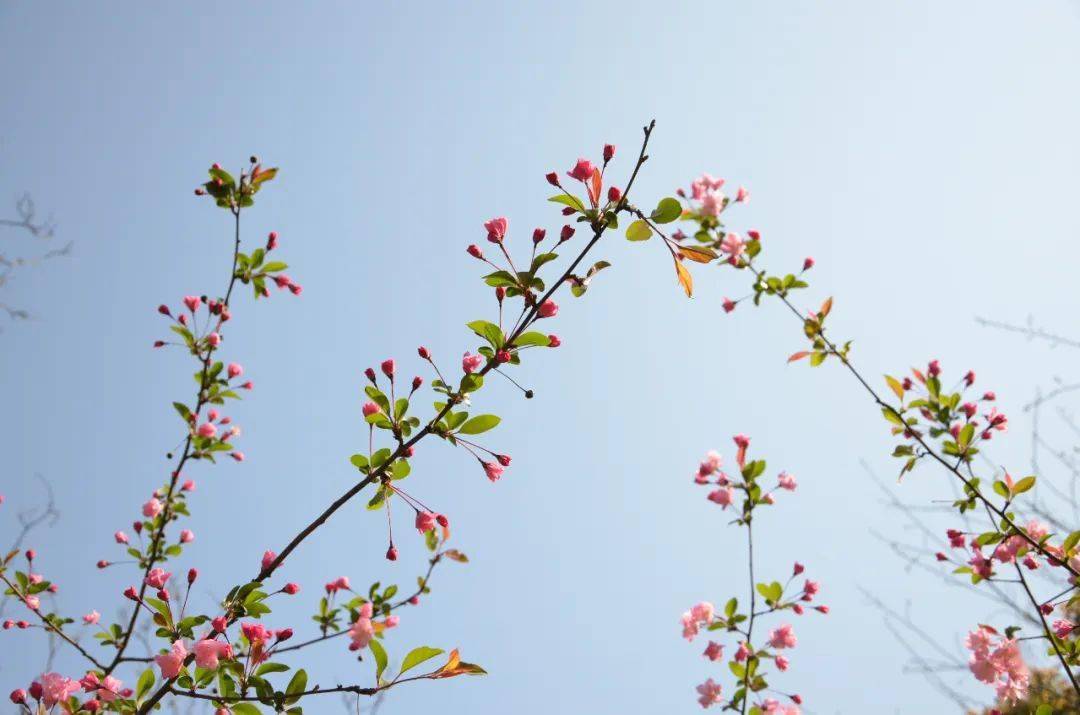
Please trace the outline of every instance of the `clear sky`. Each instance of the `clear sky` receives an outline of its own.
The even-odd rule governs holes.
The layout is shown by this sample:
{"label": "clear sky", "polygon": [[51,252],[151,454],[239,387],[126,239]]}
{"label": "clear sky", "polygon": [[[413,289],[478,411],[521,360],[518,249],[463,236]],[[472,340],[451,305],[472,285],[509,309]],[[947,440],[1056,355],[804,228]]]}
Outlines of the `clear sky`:
{"label": "clear sky", "polygon": [[[1070,355],[977,326],[975,314],[1022,322],[1028,314],[1076,336],[1078,228],[1080,5],[1062,0],[1010,2],[392,3],[22,3],[0,2],[0,198],[31,192],[75,254],[21,275],[3,294],[37,318],[2,331],[2,535],[13,533],[12,510],[41,499],[35,472],[55,485],[63,519],[34,538],[44,572],[61,576],[61,604],[70,614],[112,609],[132,573],[96,571],[95,560],[119,556],[111,539],[169,470],[163,454],[180,438],[170,402],[191,394],[190,365],[180,353],[149,349],[165,328],[153,308],[189,293],[220,291],[229,249],[228,216],[190,194],[213,160],[236,166],[254,151],[283,170],[245,224],[252,241],[275,228],[304,296],[238,304],[225,355],[244,364],[258,389],[231,411],[242,426],[247,463],[193,469],[196,541],[177,566],[200,565],[205,600],[250,574],[264,548],[276,548],[357,478],[347,459],[367,442],[360,418],[362,369],[392,355],[407,375],[419,370],[414,349],[423,342],[448,363],[474,344],[463,323],[493,314],[476,265],[462,252],[493,214],[511,217],[512,244],[523,250],[532,225],[559,226],[542,174],[616,142],[627,167],[644,122],[659,121],[637,197],[660,198],[705,170],[751,188],[753,201],[732,220],[762,230],[773,266],[816,257],[814,301],[835,294],[834,332],[855,339],[855,358],[871,377],[938,357],[957,374],[972,366],[1014,416],[1013,438],[994,443],[993,459],[1025,470],[1031,457],[1024,402],[1076,367]],[[517,375],[538,393],[530,403],[498,383],[482,399],[506,419],[490,440],[515,458],[503,481],[493,487],[466,457],[436,443],[421,449],[409,481],[414,491],[454,518],[454,540],[473,563],[440,567],[423,608],[408,611],[387,645],[397,658],[413,645],[459,646],[491,676],[395,689],[382,712],[403,714],[434,705],[449,713],[693,713],[693,684],[720,672],[679,638],[678,617],[692,602],[746,592],[741,536],[689,481],[705,449],[730,451],[730,435],[745,431],[770,465],[797,473],[802,487],[763,520],[759,570],[781,575],[797,557],[822,581],[831,616],[796,621],[799,643],[782,686],[804,693],[810,713],[944,712],[953,707],[916,673],[859,588],[869,590],[954,646],[970,623],[1004,617],[987,604],[901,563],[870,532],[912,539],[858,462],[864,458],[898,497],[921,505],[952,495],[944,476],[928,467],[896,486],[887,431],[874,409],[839,370],[784,366],[802,336],[778,306],[722,315],[720,297],[740,292],[731,273],[699,268],[697,298],[682,297],[661,247],[608,238],[597,253],[614,264],[579,302],[564,295],[555,327],[565,346],[532,359]],[[342,511],[288,562],[283,575],[307,588],[270,621],[304,630],[320,584],[334,577],[410,584],[423,565],[420,542],[403,537],[400,562],[385,562],[384,521],[357,504]],[[0,675],[7,688],[36,674],[44,654],[28,634],[2,634]],[[336,643],[309,652],[314,682],[348,682],[372,677]],[[985,697],[965,673],[949,674],[966,692]],[[4,234],[5,251],[23,239]]]}

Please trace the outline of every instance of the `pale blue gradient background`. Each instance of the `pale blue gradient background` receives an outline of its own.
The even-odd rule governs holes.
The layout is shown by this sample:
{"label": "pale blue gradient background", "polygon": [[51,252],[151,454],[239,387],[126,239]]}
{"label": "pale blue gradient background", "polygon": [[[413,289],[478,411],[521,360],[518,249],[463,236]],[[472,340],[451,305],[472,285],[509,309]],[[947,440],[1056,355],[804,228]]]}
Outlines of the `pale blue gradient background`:
{"label": "pale blue gradient background", "polygon": [[[111,539],[168,471],[163,455],[180,436],[170,401],[191,396],[190,365],[181,354],[148,349],[166,329],[153,308],[188,293],[221,291],[229,247],[229,217],[190,192],[212,160],[236,166],[253,151],[284,170],[245,221],[252,242],[274,228],[305,295],[238,304],[224,354],[243,363],[258,389],[231,411],[243,427],[248,463],[193,468],[196,541],[174,569],[199,564],[206,597],[252,574],[263,548],[276,548],[357,477],[346,459],[367,441],[359,416],[361,369],[391,355],[411,375],[417,344],[428,344],[447,367],[472,342],[463,323],[492,313],[464,245],[482,239],[481,221],[505,213],[521,251],[532,225],[559,226],[542,175],[612,141],[621,149],[614,176],[625,176],[644,121],[658,118],[652,156],[635,189],[643,204],[706,170],[752,188],[752,202],[732,218],[739,227],[760,227],[774,267],[816,256],[814,301],[835,293],[834,334],[856,337],[856,360],[871,376],[939,357],[955,371],[973,367],[1013,411],[1017,435],[995,444],[994,459],[1023,466],[1030,455],[1020,405],[1076,360],[974,325],[975,312],[1020,321],[1028,313],[1075,335],[1078,216],[1080,13],[1070,2],[578,3],[250,3],[183,5],[132,3],[16,3],[0,4],[0,197],[31,191],[77,254],[21,276],[6,294],[39,318],[3,332],[3,533],[11,532],[14,509],[41,499],[35,471],[55,484],[64,519],[34,539],[46,574],[62,574],[61,604],[74,616],[96,606],[108,617],[131,572],[95,570],[97,558],[120,556]],[[474,561],[439,569],[424,608],[408,611],[387,645],[398,658],[413,644],[458,645],[491,676],[396,689],[383,712],[516,713],[693,713],[693,685],[718,671],[679,638],[678,615],[695,600],[745,593],[742,539],[688,479],[698,457],[711,446],[730,454],[730,434],[746,431],[773,468],[794,470],[802,485],[761,523],[760,573],[785,574],[795,556],[807,562],[834,614],[797,621],[800,644],[782,686],[805,694],[811,713],[944,712],[955,709],[918,676],[901,672],[906,658],[857,588],[870,588],[949,642],[990,607],[901,564],[867,530],[901,535],[901,516],[886,509],[857,460],[864,457],[889,481],[893,468],[884,422],[839,370],[784,366],[784,357],[803,345],[800,331],[777,306],[722,317],[718,300],[742,291],[732,274],[699,267],[697,298],[686,301],[658,244],[630,245],[614,234],[596,252],[614,263],[581,302],[566,296],[554,328],[566,341],[557,353],[537,354],[517,375],[538,393],[530,403],[496,380],[481,400],[506,418],[491,440],[516,460],[501,483],[491,486],[467,457],[425,442],[409,482],[416,493],[454,518],[454,540]],[[400,562],[383,561],[385,522],[356,503],[304,545],[281,574],[306,586],[269,621],[303,630],[320,584],[333,577],[412,583],[423,558],[418,538],[402,538]],[[5,632],[0,657],[6,689],[35,675],[43,657],[37,638]],[[368,680],[371,676],[335,643],[309,651],[315,683]],[[893,489],[919,504],[952,495],[943,474],[927,468]],[[979,697],[988,695],[959,673],[948,677]],[[310,704],[309,712],[338,712],[334,701]]]}

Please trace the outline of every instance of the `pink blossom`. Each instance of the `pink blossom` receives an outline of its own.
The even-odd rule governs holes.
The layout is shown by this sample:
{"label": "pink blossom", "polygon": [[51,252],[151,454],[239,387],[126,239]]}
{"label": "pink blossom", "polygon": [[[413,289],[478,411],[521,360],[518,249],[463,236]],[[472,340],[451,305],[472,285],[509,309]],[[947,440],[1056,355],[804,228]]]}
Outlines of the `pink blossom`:
{"label": "pink blossom", "polygon": [[159,500],[155,497],[153,497],[143,505],[142,510],[143,517],[151,518],[155,517],[162,511],[163,506]]}
{"label": "pink blossom", "polygon": [[740,185],[736,195],[735,201],[739,203],[746,203],[749,199],[749,191]]}
{"label": "pink blossom", "polygon": [[1053,630],[1057,637],[1063,639],[1068,637],[1076,626],[1070,621],[1065,619],[1061,619],[1056,621],[1052,624]]}
{"label": "pink blossom", "polygon": [[701,203],[700,212],[704,215],[714,217],[718,216],[722,211],[727,200],[723,193],[717,190],[706,190],[700,198]]}
{"label": "pink blossom", "polygon": [[209,422],[206,422],[199,426],[197,433],[200,437],[209,438],[216,436],[217,429],[215,425]]}
{"label": "pink blossom", "polygon": [[504,240],[508,229],[508,220],[504,217],[497,217],[483,223],[487,233],[487,239],[493,243],[499,243]]}
{"label": "pink blossom", "polygon": [[95,610],[88,613],[83,616],[83,622],[88,625],[93,625],[99,623],[100,619],[100,614]]}
{"label": "pink blossom", "polygon": [[573,168],[567,174],[572,178],[583,182],[591,178],[595,169],[589,160],[580,157]]}
{"label": "pink blossom", "polygon": [[193,532],[188,529],[183,529],[180,533],[179,539],[181,543],[189,543],[194,540],[195,537]]}
{"label": "pink blossom", "polygon": [[188,652],[182,640],[178,640],[173,643],[169,652],[155,656],[155,661],[160,669],[162,677],[168,679],[177,677],[183,665]]}
{"label": "pink blossom", "polygon": [[504,470],[502,466],[494,462],[482,462],[482,465],[485,472],[490,481],[495,482],[500,478]]}
{"label": "pink blossom", "polygon": [[241,624],[241,631],[245,637],[253,646],[264,643],[272,637],[272,632],[261,623],[251,622],[245,622]]}
{"label": "pink blossom", "polygon": [[146,584],[156,589],[161,589],[165,587],[166,583],[171,576],[171,573],[167,572],[160,568],[152,568],[144,579]]}
{"label": "pink blossom", "polygon": [[485,359],[480,355],[474,355],[467,352],[463,355],[462,364],[462,369],[467,374],[471,374],[481,367]]}
{"label": "pink blossom", "polygon": [[114,535],[115,543],[122,544],[128,544],[129,542],[128,536],[122,531],[117,531]]}
{"label": "pink blossom", "polygon": [[357,620],[353,623],[348,632],[348,635],[351,640],[350,650],[357,650],[367,647],[374,635],[374,626],[371,620],[373,611],[371,603],[369,602],[361,606]]}
{"label": "pink blossom", "polygon": [[715,178],[706,173],[691,183],[691,188],[692,198],[696,200],[701,200],[706,191],[717,191],[724,185],[725,180],[721,178]]}
{"label": "pink blossom", "polygon": [[277,557],[276,553],[270,550],[266,550],[263,555],[261,561],[261,566],[264,571],[268,569],[276,559]]}
{"label": "pink blossom", "polygon": [[734,494],[733,488],[729,487],[721,487],[710,493],[707,498],[711,501],[725,508],[733,502]]}
{"label": "pink blossom", "polygon": [[416,514],[415,525],[418,531],[422,534],[435,528],[435,515],[429,512],[418,510]]}
{"label": "pink blossom", "polygon": [[193,649],[195,654],[195,661],[197,666],[204,669],[211,670],[217,669],[219,662],[219,658],[227,657],[227,654],[231,652],[230,646],[226,643],[207,638],[196,642]]}
{"label": "pink blossom", "polygon": [[739,257],[743,255],[745,248],[745,244],[737,234],[733,233],[726,233],[721,243],[721,250],[728,255],[728,261],[733,265],[737,265]]}
{"label": "pink blossom", "polygon": [[712,603],[703,601],[695,605],[691,609],[691,613],[695,620],[705,625],[712,623],[716,611]]}
{"label": "pink blossom", "polygon": [[796,646],[797,640],[791,625],[787,624],[783,624],[770,632],[767,641],[770,646],[777,649],[792,648]]}
{"label": "pink blossom", "polygon": [[184,296],[183,301],[184,305],[193,313],[195,312],[200,302],[199,297],[195,296]]}
{"label": "pink blossom", "polygon": [[696,689],[699,695],[698,702],[703,708],[707,708],[714,704],[721,703],[721,686],[715,682],[711,677],[703,683],[697,686]]}
{"label": "pink blossom", "polygon": [[40,676],[36,683],[40,683],[41,693],[40,699],[47,708],[51,708],[58,703],[66,700],[79,690],[79,683],[56,672],[50,672]]}
{"label": "pink blossom", "polygon": [[786,472],[781,472],[778,477],[778,481],[780,488],[790,491],[795,491],[797,484],[796,478],[792,475]]}
{"label": "pink blossom", "polygon": [[40,606],[40,598],[35,595],[26,595],[23,600],[27,607],[32,610],[35,611],[39,610]]}
{"label": "pink blossom", "polygon": [[751,652],[746,642],[740,642],[739,647],[734,656],[734,660],[737,662],[743,662],[747,660]]}
{"label": "pink blossom", "polygon": [[777,655],[775,659],[776,666],[778,670],[782,672],[787,670],[789,666],[789,662],[787,658],[781,655]]}
{"label": "pink blossom", "polygon": [[711,661],[715,662],[723,658],[723,646],[715,641],[710,641],[707,646],[703,654],[707,658]]}
{"label": "pink blossom", "polygon": [[538,307],[537,312],[540,318],[548,318],[553,317],[558,313],[559,307],[554,301],[549,299],[545,301]]}
{"label": "pink blossom", "polygon": [[731,313],[736,309],[737,305],[737,301],[734,301],[727,297],[724,297],[722,301],[722,308],[725,313]]}
{"label": "pink blossom", "polygon": [[369,401],[365,403],[362,407],[362,414],[366,417],[380,413],[380,409],[379,405],[374,402]]}
{"label": "pink blossom", "polygon": [[993,631],[982,625],[978,630],[969,632],[964,645],[972,652],[968,667],[978,680],[995,687],[999,699],[1006,701],[1015,701],[1023,697],[1026,693],[1030,678],[1030,672],[1022,659],[1017,641],[998,637]]}
{"label": "pink blossom", "polygon": [[227,374],[230,379],[238,377],[243,374],[243,369],[241,365],[237,363],[230,363],[227,368]]}
{"label": "pink blossom", "polygon": [[698,623],[697,620],[689,610],[681,616],[681,622],[683,627],[682,636],[689,641],[692,641],[699,631]]}

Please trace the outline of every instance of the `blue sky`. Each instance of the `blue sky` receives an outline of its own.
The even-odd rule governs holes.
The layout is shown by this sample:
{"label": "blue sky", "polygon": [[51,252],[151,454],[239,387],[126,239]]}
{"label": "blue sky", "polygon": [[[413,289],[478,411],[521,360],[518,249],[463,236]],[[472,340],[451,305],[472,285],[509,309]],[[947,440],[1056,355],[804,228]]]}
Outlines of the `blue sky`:
{"label": "blue sky", "polygon": [[[117,556],[111,539],[168,471],[163,455],[179,437],[170,402],[190,394],[190,367],[181,354],[148,349],[164,328],[153,308],[187,294],[220,291],[230,246],[226,215],[190,195],[210,161],[236,166],[254,152],[283,170],[245,222],[252,241],[275,229],[304,297],[238,305],[226,355],[243,363],[258,389],[231,412],[244,429],[245,464],[193,470],[196,541],[179,566],[199,564],[207,601],[250,572],[264,548],[276,548],[356,478],[346,459],[367,442],[360,418],[362,369],[392,355],[409,375],[418,343],[449,360],[474,345],[463,323],[493,314],[476,265],[462,252],[492,215],[508,215],[519,248],[533,225],[559,226],[542,174],[616,142],[625,174],[643,122],[655,116],[659,126],[636,195],[646,204],[705,171],[751,187],[752,198],[733,223],[762,230],[773,266],[815,257],[813,300],[835,294],[834,332],[855,339],[855,358],[871,377],[937,357],[957,373],[973,366],[1014,416],[1013,437],[994,444],[993,459],[1024,469],[1031,459],[1027,400],[1073,370],[1071,355],[977,326],[975,314],[1022,322],[1027,314],[1074,336],[1080,96],[1075,92],[1080,5],[1050,0],[1018,6],[1003,2],[297,4],[270,2],[205,6],[12,2],[0,4],[0,198],[31,192],[76,253],[23,274],[5,289],[5,300],[32,308],[36,320],[3,328],[4,509],[40,500],[35,472],[55,485],[63,520],[34,538],[47,575],[61,574],[61,605],[73,615],[98,607],[107,617],[131,574],[96,571],[95,560]],[[863,458],[903,500],[923,504],[952,495],[944,476],[927,468],[895,486],[887,432],[872,407],[839,370],[784,366],[784,358],[803,343],[778,306],[723,316],[718,301],[741,290],[730,273],[700,268],[696,298],[684,299],[659,248],[609,237],[597,252],[614,264],[579,302],[565,295],[555,327],[565,344],[518,371],[538,397],[528,403],[505,384],[485,390],[484,403],[506,418],[491,440],[515,459],[504,480],[492,487],[465,456],[431,444],[416,459],[411,488],[454,518],[454,541],[473,561],[440,569],[425,607],[408,612],[388,645],[399,658],[411,645],[457,646],[492,672],[488,678],[402,687],[383,707],[389,714],[438,705],[448,712],[695,713],[692,685],[719,672],[679,638],[678,615],[693,602],[745,593],[742,538],[690,483],[689,474],[705,449],[730,452],[730,434],[746,432],[772,468],[796,472],[801,490],[774,510],[762,528],[760,571],[784,574],[797,557],[822,581],[831,616],[797,621],[800,642],[783,687],[803,693],[812,713],[945,711],[951,706],[919,676],[902,671],[907,658],[858,588],[868,589],[953,645],[968,624],[996,616],[986,604],[900,563],[869,531],[908,536],[859,463]],[[290,561],[284,575],[308,589],[274,616],[273,625],[304,625],[320,584],[334,577],[410,584],[423,564],[419,541],[404,538],[400,562],[385,562],[384,522],[356,505],[344,510]],[[4,633],[0,664],[6,687],[36,674],[43,652],[28,635]],[[341,647],[326,645],[310,653],[310,668],[323,683],[371,678]],[[948,675],[967,692],[985,697],[964,674]],[[5,251],[23,239],[4,234]]]}

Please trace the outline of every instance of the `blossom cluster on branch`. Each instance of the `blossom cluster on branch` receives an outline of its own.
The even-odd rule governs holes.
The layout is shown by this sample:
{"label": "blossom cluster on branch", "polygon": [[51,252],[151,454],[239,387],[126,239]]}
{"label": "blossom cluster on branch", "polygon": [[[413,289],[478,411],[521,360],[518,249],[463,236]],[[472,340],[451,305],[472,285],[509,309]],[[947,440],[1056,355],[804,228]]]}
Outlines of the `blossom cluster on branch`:
{"label": "blossom cluster on branch", "polygon": [[[270,297],[272,285],[299,297],[304,289],[285,273],[289,265],[277,259],[279,235],[272,231],[264,244],[247,253],[241,251],[241,217],[278,172],[253,158],[237,178],[215,163],[195,195],[208,197],[233,217],[233,248],[227,289],[219,296],[188,295],[176,306],[158,307],[175,337],[154,341],[155,348],[177,347],[195,359],[197,392],[193,400],[172,403],[185,431],[167,480],[142,503],[130,531],[116,530],[112,537],[127,558],[98,561],[99,570],[134,565],[140,578],[121,592],[134,606],[127,622],[104,624],[97,609],[77,620],[43,608],[39,594],[59,590],[55,580],[42,574],[34,550],[25,550],[26,568],[19,567],[17,550],[0,561],[0,578],[7,596],[23,604],[32,618],[6,621],[5,630],[39,629],[60,638],[87,661],[88,669],[74,676],[49,671],[9,696],[24,712],[147,713],[168,697],[204,701],[219,714],[249,715],[267,707],[277,712],[301,713],[304,698],[329,692],[371,696],[406,682],[485,674],[484,668],[461,660],[459,652],[424,646],[411,648],[394,668],[384,641],[400,620],[400,609],[419,605],[437,565],[444,561],[468,562],[466,554],[450,546],[450,518],[425,503],[417,488],[404,489],[418,443],[431,435],[470,455],[490,482],[498,482],[512,458],[481,443],[479,438],[502,422],[496,414],[471,412],[487,378],[496,375],[516,384],[506,371],[521,364],[532,349],[559,347],[561,339],[541,328],[560,312],[554,294],[565,285],[580,298],[594,275],[609,264],[598,261],[581,277],[575,270],[628,206],[625,198],[646,158],[650,124],[624,190],[612,187],[599,194],[616,147],[604,145],[601,164],[579,158],[567,175],[587,187],[590,205],[563,211],[592,234],[571,244],[578,229],[566,223],[549,239],[545,228],[533,229],[524,270],[514,263],[508,220],[500,216],[484,223],[485,238],[498,252],[490,259],[474,243],[466,252],[494,270],[482,277],[496,302],[497,318],[467,323],[481,343],[465,353],[459,364],[441,366],[427,346],[416,352],[433,377],[403,380],[396,359],[366,370],[365,402],[360,409],[369,431],[366,448],[349,458],[358,475],[356,483],[302,529],[279,551],[265,549],[253,578],[233,586],[215,609],[201,610],[188,601],[200,570],[190,566],[176,578],[170,569],[196,537],[193,529],[178,524],[190,516],[196,483],[187,473],[195,464],[215,462],[222,454],[242,463],[246,456],[235,445],[242,432],[225,411],[225,405],[255,387],[240,364],[218,359],[233,312],[233,290],[238,284],[249,285],[256,299]],[[426,571],[407,593],[392,583],[356,590],[346,575],[328,581],[312,615],[319,633],[301,641],[293,627],[268,625],[275,599],[301,594],[300,583],[270,584],[292,553],[335,513],[369,486],[368,510],[386,512],[388,561],[398,561],[393,510],[405,510],[429,552]],[[370,651],[374,667],[372,685],[310,685],[307,671],[284,661],[301,649],[341,638],[344,651]],[[143,617],[152,621],[155,651],[145,657],[130,654],[133,637]],[[419,418],[417,405],[426,381],[434,396],[431,416]],[[573,257],[561,275],[545,275],[565,245]],[[561,189],[562,181],[553,171],[546,180]],[[433,668],[427,663],[442,655],[445,661]],[[566,191],[552,200],[565,204]],[[97,645],[84,643],[91,633]]]}

